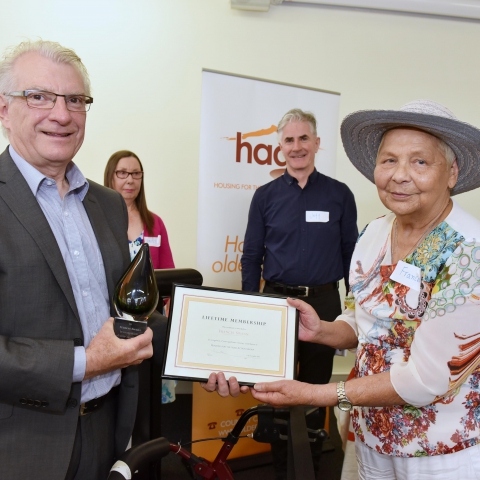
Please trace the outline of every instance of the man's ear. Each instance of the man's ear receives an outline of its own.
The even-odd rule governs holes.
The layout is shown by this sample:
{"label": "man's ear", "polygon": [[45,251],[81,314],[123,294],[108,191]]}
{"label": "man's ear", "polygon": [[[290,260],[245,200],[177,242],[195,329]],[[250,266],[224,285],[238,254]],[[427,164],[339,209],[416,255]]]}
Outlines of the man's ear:
{"label": "man's ear", "polygon": [[317,137],[316,140],[316,151],[317,153],[320,147],[321,140],[320,137]]}
{"label": "man's ear", "polygon": [[7,100],[5,95],[1,94],[0,95],[0,121],[5,128],[9,130],[9,104]]}

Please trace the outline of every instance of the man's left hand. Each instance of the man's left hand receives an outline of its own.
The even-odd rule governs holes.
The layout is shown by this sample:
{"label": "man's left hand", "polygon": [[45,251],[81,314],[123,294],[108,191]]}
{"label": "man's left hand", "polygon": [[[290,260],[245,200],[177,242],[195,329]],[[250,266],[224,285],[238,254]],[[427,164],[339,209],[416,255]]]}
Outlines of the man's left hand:
{"label": "man's left hand", "polygon": [[246,393],[250,390],[248,386],[240,386],[236,378],[232,376],[227,382],[225,375],[222,371],[218,373],[211,373],[207,382],[205,383],[201,383],[202,388],[208,392],[212,392],[216,391],[220,396],[225,397],[229,396],[236,397],[241,393]]}

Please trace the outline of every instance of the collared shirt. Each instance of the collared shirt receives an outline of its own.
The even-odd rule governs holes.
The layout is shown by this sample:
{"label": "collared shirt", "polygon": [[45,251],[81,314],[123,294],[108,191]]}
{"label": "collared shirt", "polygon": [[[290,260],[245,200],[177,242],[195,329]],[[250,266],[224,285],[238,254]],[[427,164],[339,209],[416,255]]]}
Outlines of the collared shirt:
{"label": "collared shirt", "polygon": [[[84,338],[84,347],[75,347],[75,357],[72,381],[78,382],[83,380],[86,368],[86,360],[85,349],[110,315],[110,310],[107,285],[103,261],[99,247],[87,214],[82,203],[87,193],[89,186],[87,181],[77,166],[72,161],[67,167],[66,176],[70,187],[62,200],[59,194],[56,183],[53,179],[47,177],[26,161],[10,146],[9,152],[14,162],[19,169],[37,200],[52,230],[65,263],[81,322]],[[82,382],[82,403],[104,395],[114,386],[119,385],[121,374],[119,369]]]}
{"label": "collared shirt", "polygon": [[314,170],[303,189],[298,185],[298,181],[286,172],[280,177],[259,188],[255,193],[251,202],[242,258],[242,288],[246,291],[258,291],[262,267],[264,280],[295,286],[315,286],[337,281],[345,278],[347,283],[351,256],[358,236],[356,208],[354,196],[346,185]]}

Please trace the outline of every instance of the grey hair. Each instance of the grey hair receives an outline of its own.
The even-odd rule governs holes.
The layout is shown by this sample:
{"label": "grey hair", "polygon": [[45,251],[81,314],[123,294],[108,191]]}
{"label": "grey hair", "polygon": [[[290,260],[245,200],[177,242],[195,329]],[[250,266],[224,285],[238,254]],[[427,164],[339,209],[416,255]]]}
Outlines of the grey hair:
{"label": "grey hair", "polygon": [[[456,155],[450,146],[445,142],[441,139],[435,136],[428,132],[424,132],[434,137],[437,141],[437,145],[442,154],[446,160],[448,169],[453,165],[453,164],[456,159]],[[391,130],[387,130],[383,135],[377,151],[376,160],[375,164],[378,159],[378,154],[383,144],[385,138],[385,134]],[[400,128],[402,127],[397,127]]]}
{"label": "grey hair", "polygon": [[283,130],[287,123],[294,122],[306,122],[310,125],[311,133],[317,137],[317,124],[316,119],[313,113],[309,112],[305,112],[300,109],[296,108],[292,109],[285,114],[280,121],[277,127],[278,140],[281,141],[281,135]]}
{"label": "grey hair", "polygon": [[438,146],[441,151],[447,162],[447,166],[450,168],[456,159],[455,153],[449,145],[441,139],[437,138],[438,142]]}
{"label": "grey hair", "polygon": [[[17,59],[23,55],[30,52],[35,52],[58,63],[68,64],[74,67],[78,72],[82,78],[86,95],[91,96],[91,86],[89,76],[86,68],[77,54],[72,50],[63,46],[56,42],[40,40],[35,41],[27,40],[17,45],[9,47],[4,53],[3,58],[0,62],[0,93],[5,94],[15,90],[17,88],[15,79],[13,73],[13,68]],[[9,103],[14,99],[11,97],[6,97],[6,101]],[[3,133],[7,138],[7,130],[2,126]]]}
{"label": "grey hair", "polygon": [[90,96],[91,92],[91,87],[88,73],[79,56],[72,50],[63,46],[56,42],[40,40],[33,41],[27,40],[15,46],[7,48],[0,63],[0,93],[4,94],[14,90],[16,88],[13,72],[13,68],[16,61],[20,56],[30,52],[35,52],[58,63],[63,63],[73,66],[81,76],[83,81],[86,95]]}

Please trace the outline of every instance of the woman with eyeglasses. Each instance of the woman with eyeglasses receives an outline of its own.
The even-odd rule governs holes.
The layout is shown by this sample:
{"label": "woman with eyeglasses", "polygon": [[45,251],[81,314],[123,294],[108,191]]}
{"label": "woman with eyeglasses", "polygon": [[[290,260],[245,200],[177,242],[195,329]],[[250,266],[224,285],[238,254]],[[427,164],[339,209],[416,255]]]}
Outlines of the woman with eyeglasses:
{"label": "woman with eyeglasses", "polygon": [[[143,177],[144,173],[142,163],[136,154],[127,150],[122,150],[113,154],[108,161],[104,173],[104,185],[120,193],[126,202],[128,213],[128,235],[131,259],[133,259],[143,243],[149,243],[152,262],[154,269],[175,268],[174,262],[169,244],[167,232],[164,224],[160,217],[148,210],[145,195]],[[163,380],[162,385],[162,403],[169,403],[175,401],[175,380]],[[165,306],[168,311],[168,301]]]}
{"label": "woman with eyeglasses", "polygon": [[132,260],[143,243],[149,243],[151,256],[154,269],[175,268],[174,262],[168,240],[167,232],[164,224],[160,217],[148,210],[145,195],[143,177],[144,173],[142,165],[137,155],[131,151],[121,150],[111,156],[106,166],[104,174],[104,185],[115,190],[121,194],[127,205],[129,221],[128,226],[128,237]]}

